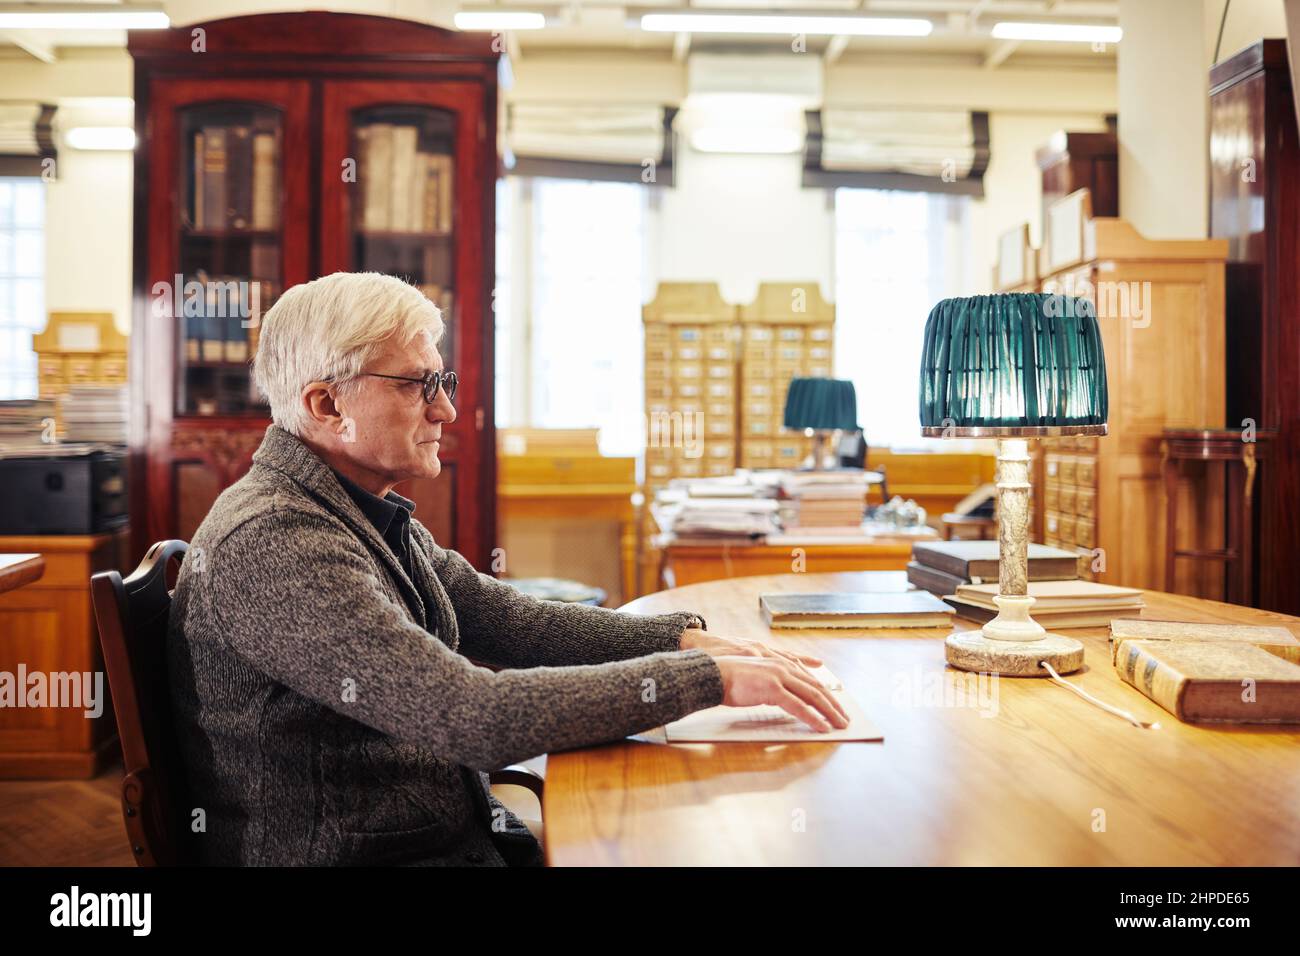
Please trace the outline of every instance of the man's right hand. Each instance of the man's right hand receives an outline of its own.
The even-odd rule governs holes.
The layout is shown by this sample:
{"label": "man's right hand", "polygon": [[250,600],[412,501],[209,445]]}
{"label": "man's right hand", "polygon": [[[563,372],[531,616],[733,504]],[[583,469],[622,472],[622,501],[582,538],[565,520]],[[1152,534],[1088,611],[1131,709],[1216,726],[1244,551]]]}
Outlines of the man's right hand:
{"label": "man's right hand", "polygon": [[778,658],[732,657],[723,656],[714,659],[722,675],[724,694],[723,705],[730,706],[776,705],[819,732],[829,732],[833,727],[841,729],[848,726],[848,715],[826,688],[804,669],[786,659]]}

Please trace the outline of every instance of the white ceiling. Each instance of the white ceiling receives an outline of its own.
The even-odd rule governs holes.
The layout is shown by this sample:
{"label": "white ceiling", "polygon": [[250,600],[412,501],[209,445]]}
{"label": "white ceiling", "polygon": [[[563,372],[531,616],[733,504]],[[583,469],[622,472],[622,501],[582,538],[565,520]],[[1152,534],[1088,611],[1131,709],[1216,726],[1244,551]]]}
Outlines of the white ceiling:
{"label": "white ceiling", "polygon": [[[693,0],[506,0],[340,0],[299,4],[281,0],[172,0],[164,5],[175,24],[191,23],[218,17],[275,10],[328,9],[394,15],[447,25],[457,9],[511,8],[543,11],[549,17],[546,30],[516,32],[508,36],[510,54],[515,58],[601,52],[645,58],[683,58],[691,51],[790,50],[790,41],[782,38],[643,33],[635,24],[638,13],[652,9],[721,8],[833,14],[855,12],[877,16],[929,17],[936,30],[926,38],[807,37],[806,52],[833,60],[873,59],[901,56],[911,61],[954,60],[996,68],[1005,66],[1058,64],[1063,67],[1114,70],[1114,47],[1094,51],[1088,44],[1002,41],[990,37],[989,30],[998,20],[1117,23],[1117,0]],[[0,32],[0,57],[34,56],[52,63],[62,49],[74,47],[122,47],[126,38],[122,31],[32,31],[22,34]]]}

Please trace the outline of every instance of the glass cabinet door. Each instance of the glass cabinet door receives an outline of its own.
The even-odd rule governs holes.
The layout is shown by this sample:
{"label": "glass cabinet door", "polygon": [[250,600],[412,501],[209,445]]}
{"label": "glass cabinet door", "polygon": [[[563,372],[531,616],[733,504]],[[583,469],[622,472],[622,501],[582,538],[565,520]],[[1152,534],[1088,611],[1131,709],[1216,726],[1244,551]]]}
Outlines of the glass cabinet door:
{"label": "glass cabinet door", "polygon": [[177,116],[180,195],[177,259],[179,300],[172,305],[177,347],[176,416],[250,415],[266,418],[270,412],[252,384],[249,364],[257,348],[260,318],[283,289],[282,238],[281,234],[284,137],[281,110],[251,103],[213,103],[183,107]]}
{"label": "glass cabinet door", "polygon": [[376,271],[395,276],[416,287],[443,312],[444,332],[438,348],[445,367],[458,373],[457,420],[444,428],[439,456],[443,467],[438,479],[405,481],[395,490],[417,502],[417,516],[442,545],[456,549],[482,570],[488,570],[495,524],[494,437],[491,409],[492,382],[489,307],[493,269],[490,236],[495,169],[482,116],[483,91],[479,85],[455,82],[339,80],[324,84],[322,118],[321,271]]}

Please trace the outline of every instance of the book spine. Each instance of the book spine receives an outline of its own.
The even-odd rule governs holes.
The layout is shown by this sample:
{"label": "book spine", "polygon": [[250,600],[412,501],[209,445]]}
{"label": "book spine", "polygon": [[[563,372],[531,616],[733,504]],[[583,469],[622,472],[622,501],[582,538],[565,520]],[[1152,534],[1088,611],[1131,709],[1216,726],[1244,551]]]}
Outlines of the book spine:
{"label": "book spine", "polygon": [[413,175],[418,131],[412,126],[396,126],[393,131],[392,167],[388,185],[391,207],[390,228],[395,231],[406,232],[412,231],[413,211],[409,206],[411,182]]}
{"label": "book spine", "polygon": [[204,175],[203,171],[205,159],[205,140],[203,132],[196,132],[194,138],[193,175],[193,213],[190,226],[201,230],[204,226]]}
{"label": "book spine", "polygon": [[424,155],[423,160],[423,166],[422,173],[425,179],[425,184],[422,208],[422,220],[421,227],[423,232],[436,232],[438,228],[438,218],[437,207],[439,191],[438,180],[438,172],[435,155]]}
{"label": "book spine", "polygon": [[967,582],[954,575],[950,575],[932,568],[928,568],[915,562],[909,562],[907,569],[908,582],[939,597],[955,594],[957,587]]}
{"label": "book spine", "polygon": [[231,228],[241,230],[249,229],[252,220],[253,154],[252,130],[247,126],[239,125],[228,128],[228,149],[227,222]]}
{"label": "book spine", "polygon": [[200,227],[204,229],[224,229],[226,225],[225,214],[227,208],[226,193],[228,162],[226,146],[226,129],[222,127],[206,127],[203,131],[204,145],[203,176],[204,193],[203,198],[204,219]]}
{"label": "book spine", "polygon": [[451,233],[453,226],[453,174],[452,157],[445,155],[437,156],[439,162],[438,231],[444,233]]}
{"label": "book spine", "polygon": [[376,123],[369,126],[369,139],[368,162],[364,174],[367,203],[363,219],[367,231],[383,231],[391,228],[391,183],[387,181],[391,176],[393,156],[393,127],[389,124]]}
{"label": "book spine", "polygon": [[193,314],[189,309],[183,311],[183,318],[185,334],[185,354],[188,362],[199,362],[202,357],[202,316]]}
{"label": "book spine", "polygon": [[275,134],[270,132],[258,132],[253,137],[252,202],[252,228],[256,230],[270,230],[275,228],[276,196],[277,192],[275,154]]}
{"label": "book spine", "polygon": [[913,561],[919,564],[960,578],[964,581],[970,580],[968,562],[960,558],[938,551],[929,550],[922,545],[918,544],[913,546]]}
{"label": "book spine", "polygon": [[414,158],[408,184],[408,197],[406,205],[408,228],[414,232],[424,232],[424,201],[427,178],[426,171],[425,154],[417,153]]}
{"label": "book spine", "polygon": [[1160,662],[1135,641],[1122,641],[1116,655],[1115,666],[1121,678],[1181,721],[1186,719],[1182,704],[1187,681],[1185,676],[1168,665]]}

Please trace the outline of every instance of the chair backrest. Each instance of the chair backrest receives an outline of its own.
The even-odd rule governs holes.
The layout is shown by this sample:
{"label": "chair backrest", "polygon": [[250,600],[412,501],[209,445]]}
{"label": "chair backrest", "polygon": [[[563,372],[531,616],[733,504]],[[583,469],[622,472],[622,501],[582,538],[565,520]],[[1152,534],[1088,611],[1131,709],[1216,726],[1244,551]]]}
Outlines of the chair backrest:
{"label": "chair backrest", "polygon": [[167,676],[166,645],[171,597],[167,587],[167,570],[171,558],[183,558],[188,546],[184,541],[170,540],[153,544],[137,569],[125,581],[117,571],[97,573],[91,580],[92,599],[124,757],[122,797],[126,829],[137,863],[142,866],[174,866],[197,862],[186,808],[192,807],[173,725]]}

